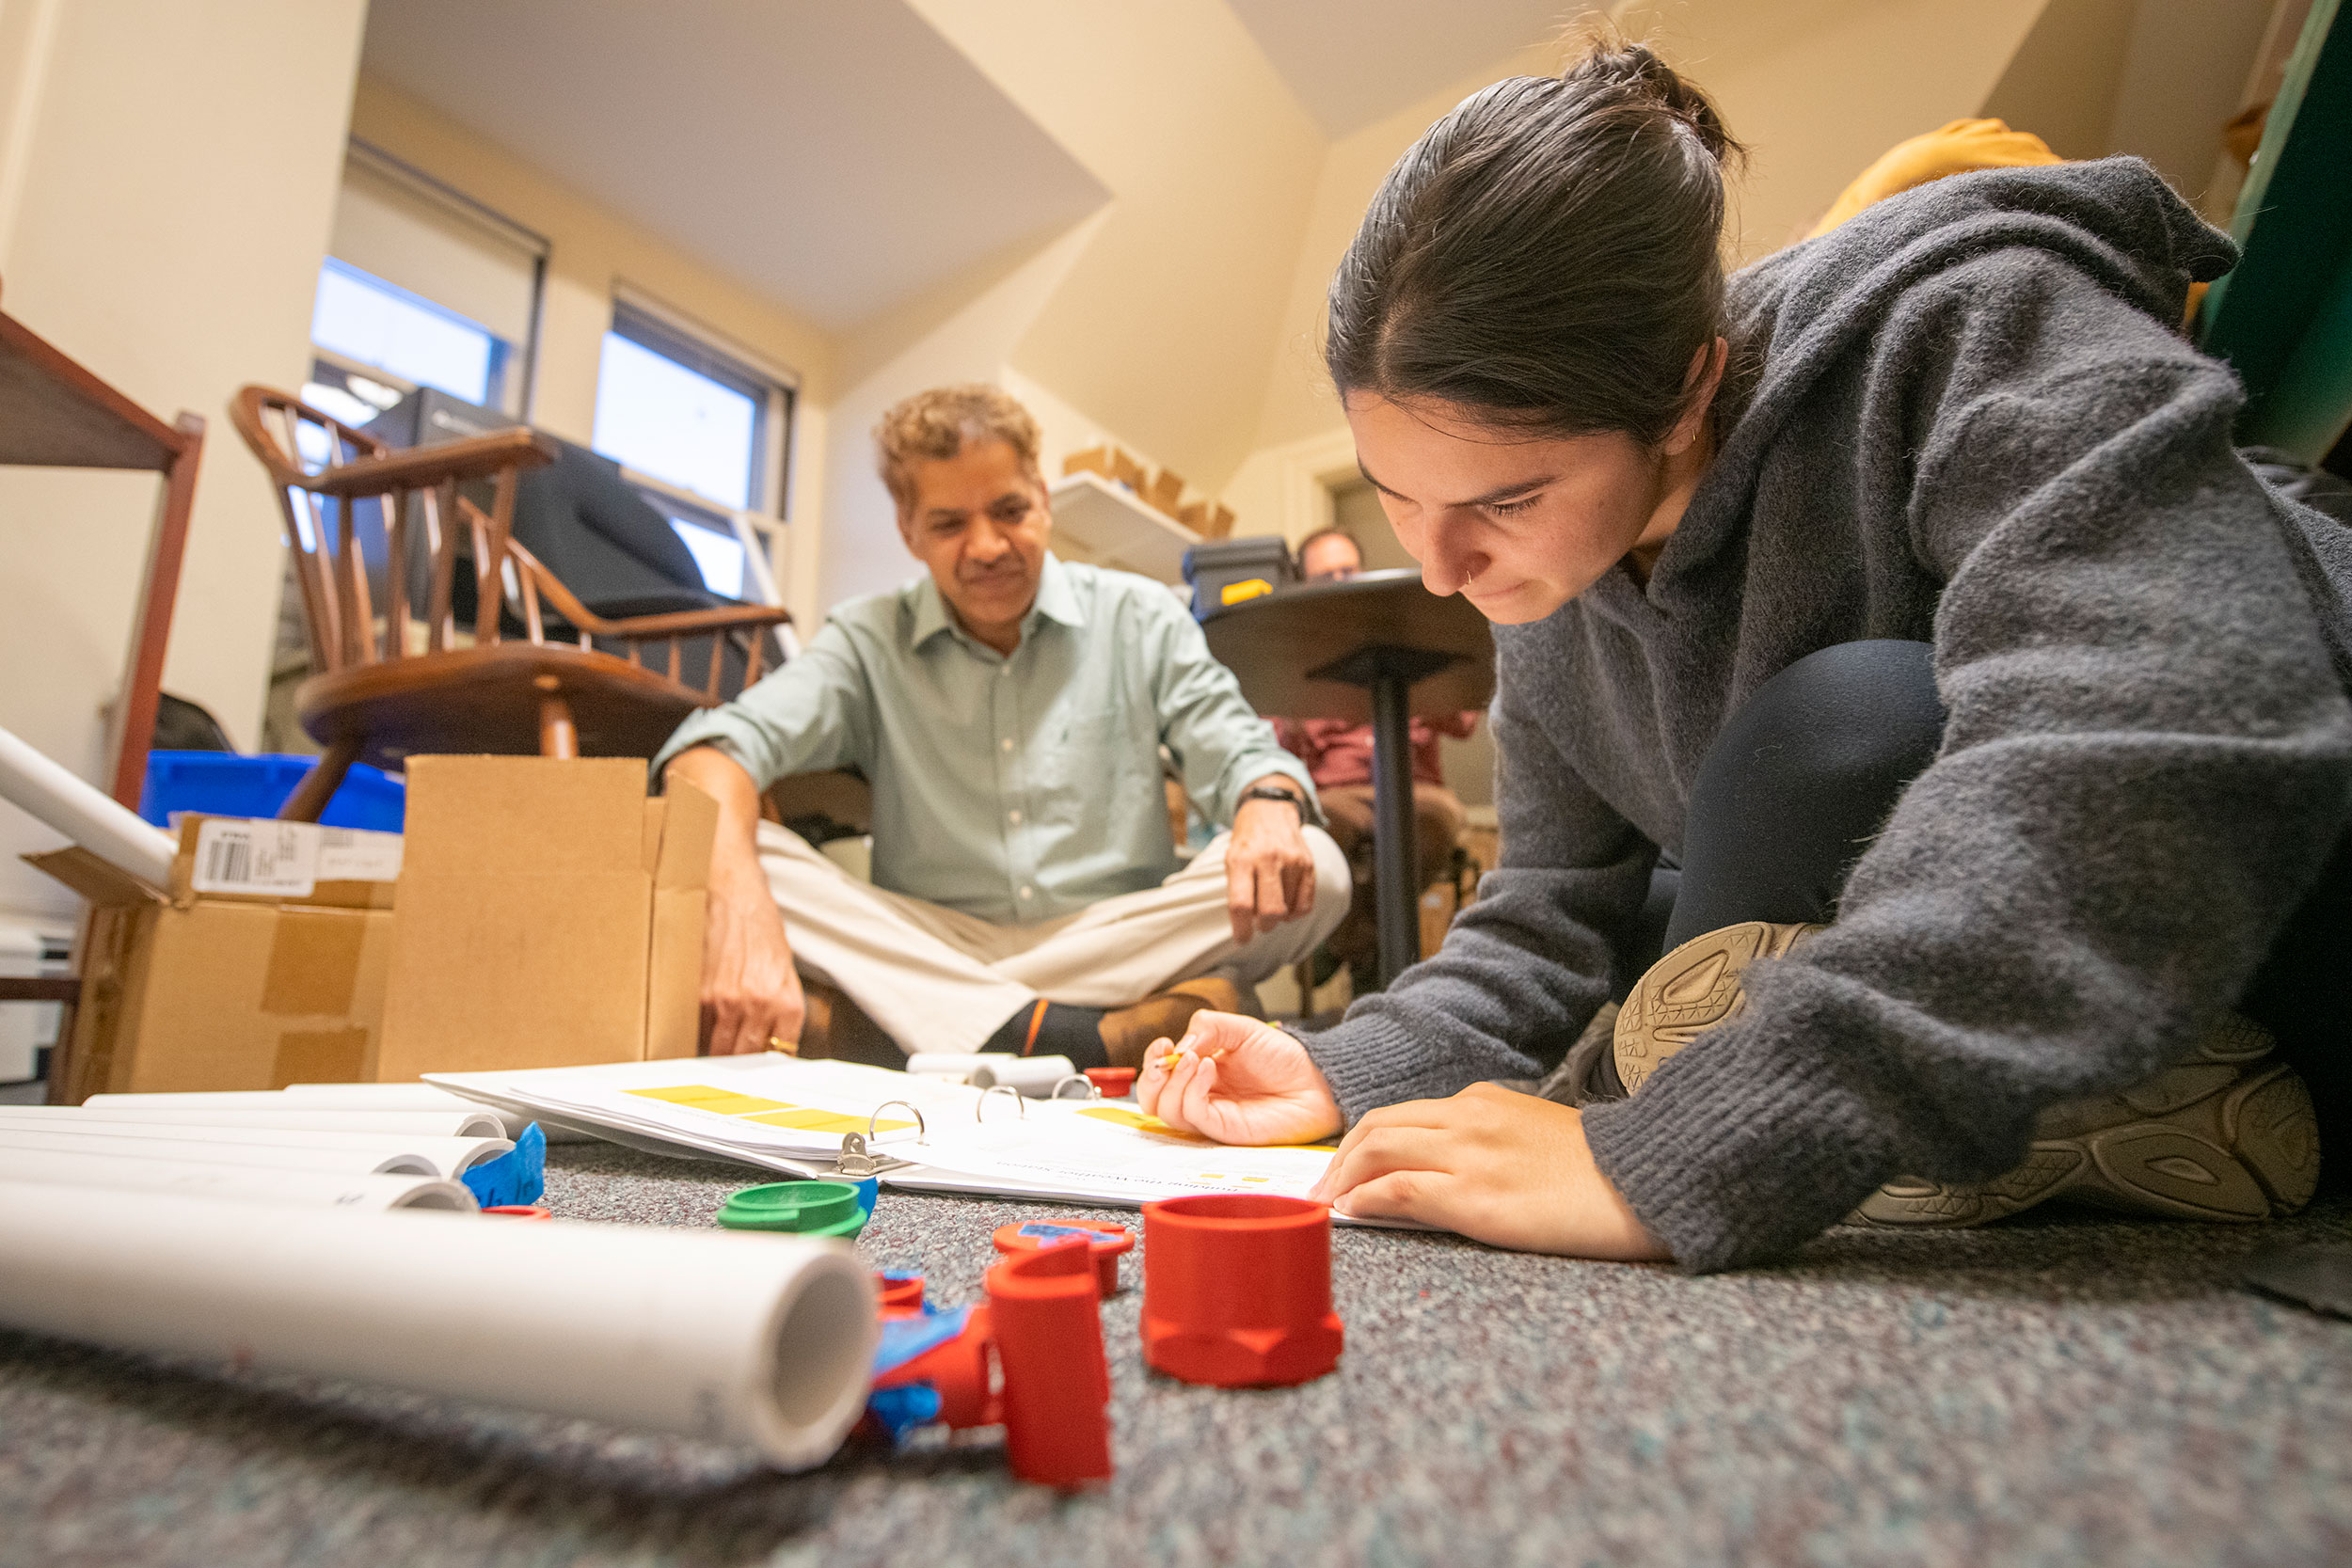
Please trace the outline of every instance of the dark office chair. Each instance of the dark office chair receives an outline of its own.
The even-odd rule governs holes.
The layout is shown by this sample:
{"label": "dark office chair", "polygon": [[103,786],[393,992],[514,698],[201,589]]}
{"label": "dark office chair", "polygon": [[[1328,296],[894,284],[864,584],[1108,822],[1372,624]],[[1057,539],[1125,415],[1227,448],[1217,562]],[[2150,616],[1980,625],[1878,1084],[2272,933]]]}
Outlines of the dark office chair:
{"label": "dark office chair", "polygon": [[[516,489],[512,535],[596,617],[612,622],[735,608],[739,602],[707,588],[697,562],[670,522],[624,478],[619,464],[582,446],[541,434],[540,440],[556,453],[551,464],[520,474]],[[692,688],[706,685],[713,638],[687,639],[679,678]],[[719,639],[722,689],[737,691],[744,683],[747,655],[739,640]],[[548,617],[548,633],[568,640],[589,630],[587,646],[622,656],[628,650],[558,612]],[[454,609],[461,621],[472,613],[469,581],[461,576]],[[771,638],[761,662],[780,664],[783,650]],[[505,631],[519,636],[523,629],[509,610]]]}

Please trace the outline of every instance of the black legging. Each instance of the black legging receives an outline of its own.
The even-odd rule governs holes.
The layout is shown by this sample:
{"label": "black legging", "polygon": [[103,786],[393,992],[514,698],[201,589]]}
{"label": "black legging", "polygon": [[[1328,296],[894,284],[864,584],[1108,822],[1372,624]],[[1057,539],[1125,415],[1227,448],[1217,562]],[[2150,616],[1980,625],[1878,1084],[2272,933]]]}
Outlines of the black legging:
{"label": "black legging", "polygon": [[[1832,922],[1847,875],[1910,782],[1933,760],[1946,717],[1935,688],[1930,644],[1869,640],[1820,650],[1783,670],[1748,697],[1713,743],[1693,784],[1680,866],[1657,870],[1638,930],[1620,945],[1616,975],[1619,996],[1665,951],[1699,934],[1745,921]],[[2352,837],[2347,832],[2237,1006],[2272,1031],[2311,1087],[2326,1124],[2352,1125]]]}

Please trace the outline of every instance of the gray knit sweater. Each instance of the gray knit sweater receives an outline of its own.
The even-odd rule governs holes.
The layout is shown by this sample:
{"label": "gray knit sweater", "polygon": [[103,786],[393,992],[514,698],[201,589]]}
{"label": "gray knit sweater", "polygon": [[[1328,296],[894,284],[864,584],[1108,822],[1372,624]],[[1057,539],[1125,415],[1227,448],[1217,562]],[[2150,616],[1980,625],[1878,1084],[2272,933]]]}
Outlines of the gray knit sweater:
{"label": "gray knit sweater", "polygon": [[1810,652],[1859,638],[1931,641],[1949,721],[1939,757],[1911,786],[1849,879],[1836,925],[1789,958],[1750,970],[1747,1011],[1665,1063],[1635,1100],[1589,1109],[1584,1123],[1600,1168],[1686,1269],[1715,1270],[1786,1254],[1894,1175],[1981,1180],[2021,1158],[2036,1111],[2062,1098],[2123,1087],[2176,1058],[2240,990],[2318,868],[2352,804],[2352,717],[2329,657],[2352,646],[2329,582],[2352,581],[2343,529],[2266,491],[2231,450],[2238,384],[2177,336],[2187,283],[2226,271],[2235,253],[2136,159],[1957,176],[1900,196],[1732,279],[1735,334],[1754,370],[1709,467],[1644,589],[1621,565],[1541,624],[1498,629],[1501,862],[1438,953],[1309,1044],[1350,1121],[1377,1106],[1545,1070],[1608,995],[1611,933],[1634,917],[1660,850],[1680,851],[1690,784],[1730,711],[1772,675]]}

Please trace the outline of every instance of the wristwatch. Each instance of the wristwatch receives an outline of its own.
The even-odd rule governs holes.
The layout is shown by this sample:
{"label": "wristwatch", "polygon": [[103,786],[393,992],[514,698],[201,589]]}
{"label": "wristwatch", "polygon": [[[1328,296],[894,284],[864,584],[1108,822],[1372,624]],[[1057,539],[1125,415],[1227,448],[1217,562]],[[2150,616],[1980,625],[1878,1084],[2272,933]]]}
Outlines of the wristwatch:
{"label": "wristwatch", "polygon": [[1302,824],[1308,821],[1308,807],[1304,798],[1296,792],[1271,785],[1258,785],[1244,791],[1242,800],[1279,800],[1293,805],[1297,812]]}

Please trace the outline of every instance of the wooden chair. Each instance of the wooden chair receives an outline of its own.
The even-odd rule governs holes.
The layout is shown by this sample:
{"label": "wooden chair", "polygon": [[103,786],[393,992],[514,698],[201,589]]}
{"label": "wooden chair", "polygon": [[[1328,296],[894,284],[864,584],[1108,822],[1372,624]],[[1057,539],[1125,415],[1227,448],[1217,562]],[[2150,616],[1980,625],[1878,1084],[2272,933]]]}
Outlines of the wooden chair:
{"label": "wooden chair", "polygon": [[[785,610],[751,605],[608,621],[591,611],[509,533],[517,475],[552,460],[551,449],[527,428],[398,451],[282,392],[248,386],[231,403],[232,421],[278,492],[315,672],[295,693],[298,721],[326,752],[279,814],[285,818],[314,821],[356,760],[397,770],[415,752],[489,752],[650,757],[690,712],[726,699],[722,641],[742,643],[742,686],[759,678],[771,628],[790,620]],[[374,606],[358,522],[370,500],[380,510],[385,542],[384,606]],[[475,602],[471,627],[460,629],[453,608],[462,543],[468,544]],[[707,679],[697,688],[679,680],[684,641],[710,637]],[[411,601],[412,512],[429,567],[421,614]],[[486,514],[456,492],[460,482],[491,481],[493,500]],[[548,641],[545,604],[566,624],[576,642]],[[501,623],[511,601],[526,640],[504,641]],[[646,666],[645,644],[668,642],[665,670]],[[595,649],[596,637],[628,644],[628,658]]]}

